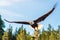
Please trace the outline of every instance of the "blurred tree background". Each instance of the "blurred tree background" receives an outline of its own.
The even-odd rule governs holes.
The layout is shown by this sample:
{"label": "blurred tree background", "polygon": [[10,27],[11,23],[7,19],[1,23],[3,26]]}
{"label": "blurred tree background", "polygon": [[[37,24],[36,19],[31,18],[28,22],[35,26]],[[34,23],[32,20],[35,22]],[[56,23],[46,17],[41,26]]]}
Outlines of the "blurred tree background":
{"label": "blurred tree background", "polygon": [[4,29],[3,29],[5,26],[3,20],[2,22],[1,14],[0,17],[0,40],[2,40],[2,36],[4,35]]}
{"label": "blurred tree background", "polygon": [[[1,14],[0,17],[0,40],[31,40],[32,37],[29,32],[28,34],[26,31],[27,30],[23,28],[23,24],[17,31],[17,27],[14,34],[12,34],[12,30],[13,32],[12,27],[10,24],[9,27],[8,31],[4,31],[4,29],[3,29],[5,26],[3,21],[1,17]],[[57,29],[52,28],[52,25],[50,24],[48,24],[48,27],[46,31],[43,27],[42,31],[39,30],[39,39],[37,40],[60,40],[60,25],[56,26],[59,28]]]}

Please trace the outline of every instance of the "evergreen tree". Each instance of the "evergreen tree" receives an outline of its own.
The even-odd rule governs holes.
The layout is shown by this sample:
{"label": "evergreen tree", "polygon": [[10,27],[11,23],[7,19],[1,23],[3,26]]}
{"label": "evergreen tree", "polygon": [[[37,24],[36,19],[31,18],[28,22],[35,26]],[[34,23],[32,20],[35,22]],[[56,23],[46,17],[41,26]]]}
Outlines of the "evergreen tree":
{"label": "evergreen tree", "polygon": [[4,22],[3,23],[2,19],[0,14],[0,40],[2,40],[2,35],[3,37],[4,32],[3,28],[5,27]]}
{"label": "evergreen tree", "polygon": [[13,33],[13,37],[12,40],[16,40],[16,35],[17,37],[18,31],[16,27],[14,34]]}
{"label": "evergreen tree", "polygon": [[58,25],[57,35],[59,35],[57,38],[59,39],[57,40],[60,40],[60,29],[60,25]]}
{"label": "evergreen tree", "polygon": [[31,38],[30,32],[29,32],[26,34],[27,38],[26,40],[31,40],[32,36]]}
{"label": "evergreen tree", "polygon": [[8,37],[8,32],[5,31],[3,36],[2,39],[3,40],[9,40]]}
{"label": "evergreen tree", "polygon": [[58,25],[58,31],[60,37],[60,25]]}
{"label": "evergreen tree", "polygon": [[13,26],[9,25],[8,34],[9,40],[12,40],[12,27]]}
{"label": "evergreen tree", "polygon": [[20,29],[19,27],[18,33],[16,37],[16,40],[26,40],[26,31],[27,30],[23,29],[23,24]]}
{"label": "evergreen tree", "polygon": [[49,36],[51,35],[51,25],[49,23],[48,28],[48,40],[49,40]]}
{"label": "evergreen tree", "polygon": [[43,27],[42,34],[42,39],[40,40],[45,40],[45,31]]}
{"label": "evergreen tree", "polygon": [[51,26],[49,23],[48,28],[48,32],[50,36],[51,34],[51,29],[52,31]]}
{"label": "evergreen tree", "polygon": [[38,40],[41,40],[41,32],[42,31],[38,30],[38,35],[39,33],[38,37],[39,36]]}
{"label": "evergreen tree", "polygon": [[12,38],[12,40],[16,40],[16,35],[13,35]]}

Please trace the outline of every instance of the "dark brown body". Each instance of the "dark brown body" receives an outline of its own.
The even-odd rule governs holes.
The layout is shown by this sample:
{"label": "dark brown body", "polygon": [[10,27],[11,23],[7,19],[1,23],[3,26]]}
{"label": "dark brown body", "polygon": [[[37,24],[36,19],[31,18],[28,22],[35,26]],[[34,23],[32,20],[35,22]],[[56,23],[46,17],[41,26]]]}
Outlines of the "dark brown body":
{"label": "dark brown body", "polygon": [[37,27],[38,29],[38,24],[36,23],[31,25],[32,27],[32,28],[36,29],[34,28]]}

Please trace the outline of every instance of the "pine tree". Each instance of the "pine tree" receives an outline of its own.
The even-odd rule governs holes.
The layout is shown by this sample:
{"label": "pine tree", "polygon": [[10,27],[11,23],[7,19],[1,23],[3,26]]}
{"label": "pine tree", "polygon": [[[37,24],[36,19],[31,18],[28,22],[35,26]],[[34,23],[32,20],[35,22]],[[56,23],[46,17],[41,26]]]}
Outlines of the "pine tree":
{"label": "pine tree", "polygon": [[49,40],[49,36],[51,35],[51,25],[49,23],[48,28],[48,40]]}
{"label": "pine tree", "polygon": [[16,35],[17,37],[18,31],[16,27],[14,34],[13,33],[13,37],[12,40],[16,40]]}
{"label": "pine tree", "polygon": [[9,25],[8,34],[9,40],[12,40],[12,27],[13,26]]}
{"label": "pine tree", "polygon": [[40,40],[45,40],[45,31],[43,27],[42,34],[42,39]]}
{"label": "pine tree", "polygon": [[38,30],[38,36],[39,36],[38,40],[41,40],[41,32],[42,31]]}
{"label": "pine tree", "polygon": [[4,32],[3,28],[5,27],[4,22],[3,23],[2,19],[0,14],[0,40],[2,40],[2,35],[3,37]]}
{"label": "pine tree", "polygon": [[26,34],[27,38],[26,40],[33,40],[30,38],[32,38],[30,34],[30,32],[29,32]]}
{"label": "pine tree", "polygon": [[8,32],[5,31],[3,36],[2,39],[3,40],[9,40],[8,37]]}
{"label": "pine tree", "polygon": [[58,31],[60,37],[60,25],[58,25]]}
{"label": "pine tree", "polygon": [[23,24],[20,29],[19,27],[18,33],[16,37],[16,40],[26,40],[27,36],[26,38],[26,31],[27,30],[23,29]]}
{"label": "pine tree", "polygon": [[58,25],[57,35],[58,33],[59,37],[58,35],[58,40],[60,40],[60,25]]}

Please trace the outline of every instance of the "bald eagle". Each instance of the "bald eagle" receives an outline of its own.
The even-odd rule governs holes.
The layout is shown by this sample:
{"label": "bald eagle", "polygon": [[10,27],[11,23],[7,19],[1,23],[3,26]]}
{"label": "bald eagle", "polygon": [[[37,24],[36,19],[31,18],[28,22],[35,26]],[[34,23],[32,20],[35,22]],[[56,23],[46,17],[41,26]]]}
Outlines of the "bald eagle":
{"label": "bald eagle", "polygon": [[32,21],[33,22],[21,21],[9,21],[5,19],[3,19],[7,22],[12,23],[24,24],[29,25],[33,28],[35,29],[36,26],[38,29],[38,23],[42,21],[44,21],[44,19],[48,17],[54,10],[56,7],[56,3],[51,10],[42,16],[38,18],[37,19]]}

